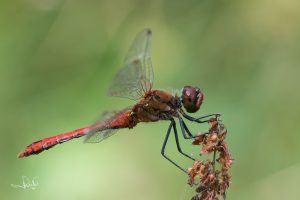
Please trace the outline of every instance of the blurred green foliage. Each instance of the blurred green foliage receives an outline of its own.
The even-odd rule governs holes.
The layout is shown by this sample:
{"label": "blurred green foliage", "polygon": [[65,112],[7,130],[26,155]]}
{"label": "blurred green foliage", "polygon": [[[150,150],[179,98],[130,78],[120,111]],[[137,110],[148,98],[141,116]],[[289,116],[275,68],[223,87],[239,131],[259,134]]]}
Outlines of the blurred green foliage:
{"label": "blurred green foliage", "polygon": [[[195,85],[203,88],[206,95],[205,101],[198,115],[219,112],[223,114],[223,119],[229,130],[228,140],[235,162],[232,169],[232,184],[228,193],[228,199],[290,199],[299,199],[300,165],[299,131],[297,127],[300,117],[299,94],[300,56],[300,2],[293,0],[218,1],[214,0],[187,1],[171,0],[140,1],[134,0],[93,1],[33,0],[0,0],[0,60],[1,167],[0,199],[70,199],[74,200],[115,199],[145,200],[174,199],[189,199],[193,194],[193,190],[188,188],[186,175],[181,172],[160,156],[160,149],[168,123],[141,124],[132,130],[123,130],[110,139],[98,145],[83,144],[80,139],[60,145],[50,151],[24,159],[16,159],[17,153],[33,141],[92,123],[102,111],[120,109],[133,103],[129,100],[107,97],[106,90],[114,74],[121,65],[126,52],[135,34],[147,26],[153,30],[153,58],[156,88],[180,88],[185,85]],[[31,177],[39,176],[39,187],[35,190],[14,189],[10,184],[20,184],[22,175]],[[185,167],[191,166],[191,162],[177,153],[174,143],[170,142],[167,150],[169,155]],[[183,147],[187,152],[198,153],[198,147],[192,147],[189,141],[183,141]],[[193,130],[206,129],[193,124],[189,124]]]}

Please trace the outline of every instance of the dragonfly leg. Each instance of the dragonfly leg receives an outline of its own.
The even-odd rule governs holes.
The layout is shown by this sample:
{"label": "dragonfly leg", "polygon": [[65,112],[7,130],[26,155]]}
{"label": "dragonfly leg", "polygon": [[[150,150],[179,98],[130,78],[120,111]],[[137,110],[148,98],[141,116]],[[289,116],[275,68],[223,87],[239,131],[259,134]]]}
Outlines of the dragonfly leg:
{"label": "dragonfly leg", "polygon": [[167,156],[166,154],[165,156],[165,151],[166,145],[168,141],[171,131],[171,130],[173,126],[173,122],[171,122],[167,131],[166,137],[165,137],[161,151],[162,156],[172,163],[173,164],[178,168],[184,172],[187,173],[187,171],[181,167]]}
{"label": "dragonfly leg", "polygon": [[196,137],[197,136],[192,135],[191,132],[190,132],[182,118],[179,116],[179,122],[181,129],[182,134],[185,140],[186,139],[192,139]]}
{"label": "dragonfly leg", "polygon": [[180,153],[185,156],[189,158],[194,161],[196,160],[187,154],[183,152],[182,152],[179,141],[178,136],[178,134],[175,121],[173,120],[175,119],[170,120],[172,121],[171,124],[172,122],[175,137],[176,145],[179,152]]}
{"label": "dragonfly leg", "polygon": [[207,115],[197,118],[192,117],[183,112],[181,113],[183,117],[191,121],[199,123],[205,123],[209,121],[209,119],[203,120],[203,119],[214,116],[217,118],[222,115],[218,113],[214,114],[211,114]]}

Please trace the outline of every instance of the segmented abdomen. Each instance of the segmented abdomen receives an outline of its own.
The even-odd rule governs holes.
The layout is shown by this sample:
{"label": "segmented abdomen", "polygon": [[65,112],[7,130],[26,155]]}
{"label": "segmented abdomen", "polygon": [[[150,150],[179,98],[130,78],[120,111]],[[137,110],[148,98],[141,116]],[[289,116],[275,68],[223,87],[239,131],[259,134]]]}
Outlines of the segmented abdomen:
{"label": "segmented abdomen", "polygon": [[26,157],[34,154],[38,154],[45,150],[49,149],[53,147],[57,144],[59,144],[70,140],[74,138],[78,138],[83,136],[87,133],[87,129],[89,128],[82,128],[69,132],[61,134],[51,137],[47,138],[34,142],[26,147],[23,151],[21,151],[18,155],[19,158],[24,157]]}

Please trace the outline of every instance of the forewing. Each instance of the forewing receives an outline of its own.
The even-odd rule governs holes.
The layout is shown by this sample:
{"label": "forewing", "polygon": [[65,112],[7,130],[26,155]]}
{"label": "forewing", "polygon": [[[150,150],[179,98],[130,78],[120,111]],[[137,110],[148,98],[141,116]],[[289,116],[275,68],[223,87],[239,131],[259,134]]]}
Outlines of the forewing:
{"label": "forewing", "polygon": [[137,35],[132,44],[129,50],[125,59],[124,66],[118,71],[111,84],[108,91],[108,95],[113,96],[123,97],[135,100],[143,96],[144,92],[151,90],[153,83],[153,69],[151,59],[151,43],[152,33],[150,29],[145,29]]}
{"label": "forewing", "polygon": [[152,35],[152,31],[149,29],[145,29],[137,35],[128,52],[125,59],[125,65],[129,65],[138,63],[140,65],[142,78],[146,80],[150,83],[152,84],[153,82],[153,68],[151,59],[151,55]]}

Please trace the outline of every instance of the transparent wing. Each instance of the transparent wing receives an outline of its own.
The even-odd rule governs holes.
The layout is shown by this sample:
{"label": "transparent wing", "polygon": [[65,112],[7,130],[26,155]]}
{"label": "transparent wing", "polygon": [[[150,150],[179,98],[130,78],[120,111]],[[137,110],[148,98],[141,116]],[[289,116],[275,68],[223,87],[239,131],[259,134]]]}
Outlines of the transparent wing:
{"label": "transparent wing", "polygon": [[151,60],[151,51],[152,35],[152,31],[149,29],[145,29],[137,35],[125,58],[125,65],[129,65],[133,64],[135,65],[139,65],[141,69],[141,77],[139,77],[148,81],[148,82],[152,84],[153,82],[153,68]]}
{"label": "transparent wing", "polygon": [[117,129],[107,129],[103,130],[100,130],[93,132],[94,131],[90,132],[89,133],[86,137],[84,141],[86,143],[98,143],[111,136],[117,132]]}
{"label": "transparent wing", "polygon": [[86,143],[98,143],[111,136],[118,131],[116,130],[118,129],[107,129],[107,125],[109,125],[110,121],[110,120],[114,115],[118,113],[117,111],[109,111],[102,113],[102,114],[96,122],[90,126],[84,141]]}
{"label": "transparent wing", "polygon": [[129,50],[125,59],[124,66],[118,71],[113,80],[110,86],[108,91],[108,95],[113,96],[123,97],[136,100],[140,98],[146,92],[151,90],[153,83],[153,69],[151,59],[151,43],[152,33],[150,29],[145,29],[137,35],[132,44]]}

